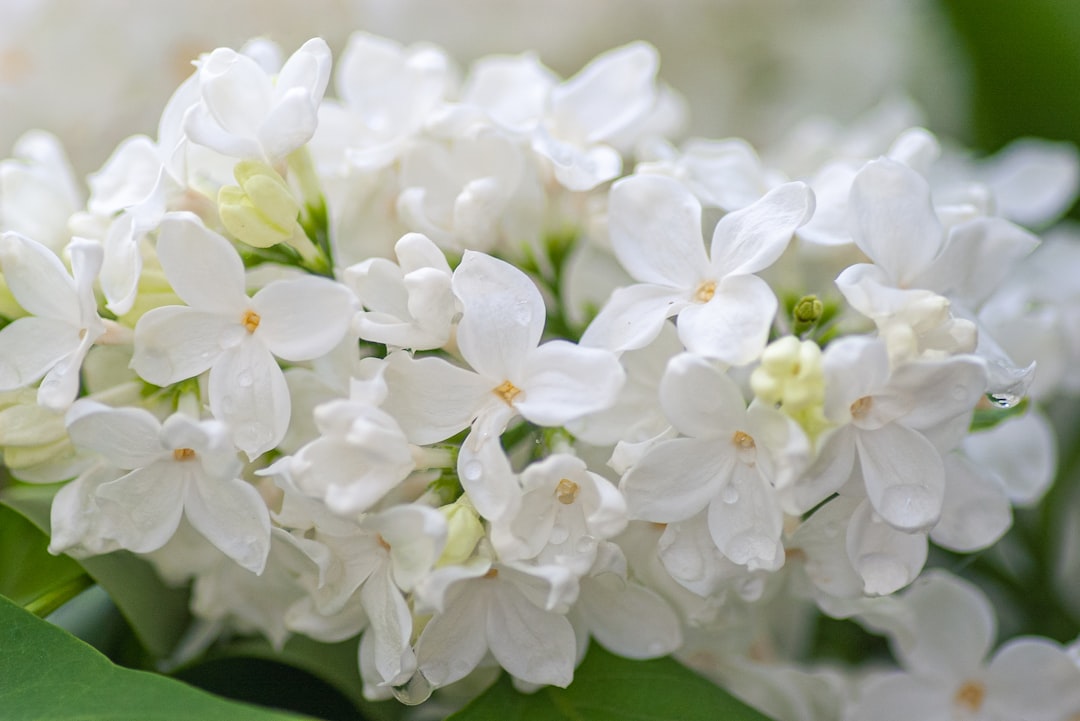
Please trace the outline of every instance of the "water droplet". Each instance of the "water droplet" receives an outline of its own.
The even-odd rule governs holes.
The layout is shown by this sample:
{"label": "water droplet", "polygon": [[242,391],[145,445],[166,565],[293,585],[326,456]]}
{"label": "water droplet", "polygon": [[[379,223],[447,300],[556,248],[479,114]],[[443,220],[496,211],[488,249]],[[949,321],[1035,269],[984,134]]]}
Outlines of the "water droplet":
{"label": "water droplet", "polygon": [[722,501],[726,504],[735,504],[739,499],[739,493],[737,489],[730,485],[723,487],[720,496]]}
{"label": "water droplet", "polygon": [[251,387],[253,383],[253,376],[251,372],[247,370],[244,370],[239,373],[236,380],[239,386],[246,388]]}
{"label": "water droplet", "polygon": [[563,544],[569,537],[569,531],[565,526],[557,525],[551,529],[549,537],[549,542],[555,544]]}
{"label": "water droplet", "polygon": [[888,488],[882,496],[879,506],[880,515],[900,531],[915,531],[923,529],[934,523],[940,514],[942,501],[941,497],[923,486],[913,485],[901,485]]}
{"label": "water droplet", "polygon": [[461,473],[463,479],[470,481],[478,481],[481,477],[483,473],[483,466],[478,460],[471,460],[464,464]]}
{"label": "water droplet", "polygon": [[1017,405],[1022,400],[1021,396],[1011,394],[1002,392],[1004,393],[989,394],[989,398],[992,403],[1002,408],[1011,408]]}
{"label": "water droplet", "polygon": [[[421,672],[417,671],[410,680],[400,686],[393,687],[392,692],[395,698],[400,702],[407,705],[417,705],[422,703],[430,697],[434,689]],[[432,671],[439,670],[444,677],[446,672],[435,668],[436,664],[432,664]]]}

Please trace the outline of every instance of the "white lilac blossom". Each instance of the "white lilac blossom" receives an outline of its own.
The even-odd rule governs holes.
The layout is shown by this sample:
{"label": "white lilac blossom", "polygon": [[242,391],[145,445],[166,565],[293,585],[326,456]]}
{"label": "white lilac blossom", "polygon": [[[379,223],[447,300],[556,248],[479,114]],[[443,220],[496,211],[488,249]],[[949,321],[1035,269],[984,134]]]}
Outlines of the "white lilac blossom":
{"label": "white lilac blossom", "polygon": [[[926,718],[1018,716],[1016,676],[1047,696],[1071,680],[1063,651],[1046,639],[1008,640],[988,662],[993,625],[982,597],[929,569],[942,557],[1007,545],[1015,508],[1037,504],[1055,476],[1057,443],[1042,403],[1080,387],[1068,359],[1080,356],[1072,238],[1023,259],[1038,241],[1008,219],[1045,223],[1063,209],[1076,159],[1047,147],[973,165],[888,106],[857,127],[803,127],[786,147],[757,149],[744,140],[674,139],[678,116],[653,48],[638,41],[603,55],[566,81],[531,54],[482,58],[460,73],[443,49],[357,33],[335,67],[335,97],[325,98],[332,62],[325,43],[313,39],[287,60],[267,41],[206,53],[163,110],[157,136],[127,139],[82,190],[74,182],[56,140],[32,134],[0,168],[0,445],[6,469],[21,482],[65,483],[52,500],[50,550],[81,559],[122,549],[149,560],[169,584],[189,584],[194,625],[174,661],[238,635],[260,634],[279,650],[292,635],[323,643],[355,642],[356,683],[367,698],[420,702],[447,686],[485,685],[501,667],[523,688],[570,685],[591,641],[632,660],[672,654],[781,718],[883,718],[914,693]],[[811,650],[814,620],[825,614],[889,635],[904,671],[870,675],[817,665]],[[1076,711],[1064,690],[1039,719]],[[1024,402],[1032,361],[1050,371]]]}

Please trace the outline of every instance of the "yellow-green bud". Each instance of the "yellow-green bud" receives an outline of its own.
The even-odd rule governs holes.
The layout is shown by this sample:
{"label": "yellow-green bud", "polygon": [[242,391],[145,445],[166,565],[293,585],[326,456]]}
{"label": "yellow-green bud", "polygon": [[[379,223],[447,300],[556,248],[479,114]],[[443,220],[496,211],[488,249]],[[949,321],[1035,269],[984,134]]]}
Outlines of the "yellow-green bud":
{"label": "yellow-green bud", "polygon": [[809,295],[801,298],[795,305],[792,312],[793,318],[796,324],[807,326],[815,324],[821,317],[824,310],[823,303],[814,295]]}
{"label": "yellow-green bud", "polygon": [[814,437],[829,424],[824,417],[825,382],[822,364],[822,355],[820,347],[812,341],[800,341],[796,336],[786,336],[771,343],[763,353],[759,367],[752,372],[750,379],[751,389],[760,400],[770,405],[777,406],[786,414],[802,426],[809,436]]}
{"label": "yellow-green bud", "polygon": [[233,172],[240,186],[223,186],[218,193],[218,208],[222,223],[229,232],[242,242],[255,247],[265,248],[288,241],[295,235],[300,207],[291,190],[282,177],[268,165],[255,161],[240,161]]}
{"label": "yellow-green bud", "polygon": [[477,544],[485,535],[485,530],[477,512],[467,497],[463,495],[456,501],[439,509],[446,519],[448,527],[447,543],[441,556],[436,565],[440,566],[463,564],[470,558]]}

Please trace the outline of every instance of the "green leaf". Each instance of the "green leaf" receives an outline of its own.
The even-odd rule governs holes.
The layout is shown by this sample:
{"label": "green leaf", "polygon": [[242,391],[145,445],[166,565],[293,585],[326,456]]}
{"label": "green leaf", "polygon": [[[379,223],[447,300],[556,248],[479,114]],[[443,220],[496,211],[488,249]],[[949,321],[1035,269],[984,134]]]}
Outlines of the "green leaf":
{"label": "green leaf", "polygon": [[[93,580],[105,589],[132,628],[140,642],[150,655],[158,658],[168,656],[190,623],[187,589],[170,588],[162,581],[149,563],[126,551],[120,551],[104,555],[81,559],[77,562]],[[14,484],[0,490],[0,504],[16,511],[44,532],[48,534],[51,502],[61,485]]]}
{"label": "green leaf", "polygon": [[48,538],[35,526],[14,510],[0,505],[0,593],[31,612],[44,617],[91,584],[90,579],[79,565],[67,557],[56,557],[47,553]]}
{"label": "green leaf", "polygon": [[118,667],[91,647],[59,628],[39,619],[5,598],[0,598],[0,624],[3,652],[0,656],[0,708],[5,721],[126,721],[177,721],[191,719],[203,721],[295,721],[301,717],[224,700],[160,675]]}
{"label": "green leaf", "polygon": [[574,682],[566,689],[547,687],[529,695],[518,693],[505,673],[494,686],[459,712],[448,721],[768,721],[767,717],[742,703],[712,682],[697,675],[670,658],[646,661],[634,661],[615,656],[593,644],[582,666],[576,671]]}
{"label": "green leaf", "polygon": [[259,658],[284,663],[307,672],[329,684],[339,691],[362,713],[364,718],[373,721],[399,721],[408,709],[396,701],[372,702],[364,698],[358,667],[358,637],[343,642],[331,644],[321,643],[303,636],[292,636],[281,651],[275,650],[265,639],[253,638],[231,643],[215,651],[212,655],[212,659],[239,657]]}

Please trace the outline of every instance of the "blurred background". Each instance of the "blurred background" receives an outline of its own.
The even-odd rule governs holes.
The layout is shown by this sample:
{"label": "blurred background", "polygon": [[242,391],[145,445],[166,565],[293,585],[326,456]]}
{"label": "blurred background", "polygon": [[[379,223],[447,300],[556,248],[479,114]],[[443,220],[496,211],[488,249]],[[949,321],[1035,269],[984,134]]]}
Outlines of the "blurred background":
{"label": "blurred background", "polygon": [[0,156],[7,156],[15,139],[28,128],[42,127],[62,137],[80,174],[97,169],[120,139],[137,132],[154,134],[159,112],[170,93],[192,71],[191,59],[217,46],[238,47],[255,35],[271,37],[288,53],[308,38],[320,34],[339,52],[351,31],[361,29],[409,43],[425,40],[441,45],[464,66],[479,55],[534,50],[554,70],[569,76],[597,53],[637,38],[649,40],[661,51],[663,78],[687,98],[691,111],[689,134],[710,137],[742,136],[759,145],[774,141],[799,120],[820,114],[845,122],[901,92],[917,101],[931,130],[990,151],[1014,137],[1031,134],[1058,139],[1080,139],[1080,4],[1065,0],[707,0],[365,0],[187,0],[183,3],[134,0],[0,0]]}

